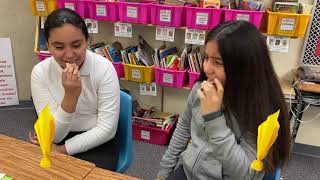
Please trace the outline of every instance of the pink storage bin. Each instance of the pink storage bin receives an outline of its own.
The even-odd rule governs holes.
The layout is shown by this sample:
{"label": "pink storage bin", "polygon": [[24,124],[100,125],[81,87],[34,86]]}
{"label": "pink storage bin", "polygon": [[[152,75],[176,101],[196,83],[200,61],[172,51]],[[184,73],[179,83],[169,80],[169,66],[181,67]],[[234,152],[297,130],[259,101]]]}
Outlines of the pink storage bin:
{"label": "pink storage bin", "polygon": [[190,70],[188,71],[189,77],[189,88],[192,89],[197,79],[198,80],[200,76],[200,73],[195,72],[191,72]]}
{"label": "pink storage bin", "polygon": [[[144,125],[140,125],[133,123],[132,124],[132,135],[134,140],[137,140],[147,142],[153,144],[164,145],[168,144],[170,140],[176,126],[176,123],[173,124],[168,127],[168,128],[163,130],[163,129],[145,126]],[[135,118],[141,118],[139,117],[132,117]]]}
{"label": "pink storage bin", "polygon": [[228,9],[224,9],[224,13],[225,13],[224,21],[240,20],[244,20],[249,22],[255,25],[258,29],[260,28],[261,20],[263,15],[263,11],[254,11],[242,10]]}
{"label": "pink storage bin", "polygon": [[118,2],[119,16],[119,21],[124,22],[130,23],[149,24],[150,22],[150,14],[149,3],[143,3],[125,2]]}
{"label": "pink storage bin", "polygon": [[93,1],[88,3],[90,17],[91,19],[100,20],[112,21],[114,22],[118,21],[118,9],[117,2],[96,1],[95,1]]}
{"label": "pink storage bin", "polygon": [[39,59],[39,61],[43,61],[43,60],[52,56],[52,54],[48,52],[49,53],[43,52],[36,52],[37,55]]}
{"label": "pink storage bin", "polygon": [[88,9],[89,3],[93,0],[58,0],[58,7],[61,8],[67,8],[71,9],[75,11],[83,18],[91,18],[89,12],[89,7]]}
{"label": "pink storage bin", "polygon": [[187,79],[187,69],[183,71],[181,71],[171,70],[154,67],[155,75],[155,82],[160,85],[169,87],[182,88],[185,83]]}
{"label": "pink storage bin", "polygon": [[222,13],[223,10],[221,9],[207,8],[189,7],[185,7],[186,11],[186,24],[187,28],[194,29],[209,30],[213,28],[218,25],[221,21]]}
{"label": "pink storage bin", "polygon": [[124,68],[122,63],[120,62],[112,62],[113,65],[117,73],[119,79],[123,77],[124,77]]}
{"label": "pink storage bin", "polygon": [[163,26],[167,26],[180,27],[185,26],[185,7],[181,6],[177,6],[163,5],[152,3],[154,4],[150,4],[151,16],[151,24],[156,25]]}

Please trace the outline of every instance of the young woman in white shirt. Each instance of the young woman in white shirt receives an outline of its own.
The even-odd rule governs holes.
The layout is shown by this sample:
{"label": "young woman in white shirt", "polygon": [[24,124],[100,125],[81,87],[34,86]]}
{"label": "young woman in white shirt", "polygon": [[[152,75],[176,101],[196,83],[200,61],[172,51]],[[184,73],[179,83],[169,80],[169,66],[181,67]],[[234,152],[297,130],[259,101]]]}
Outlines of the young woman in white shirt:
{"label": "young woman in white shirt", "polygon": [[[57,9],[50,14],[47,18],[44,25],[44,32],[48,48],[53,56],[37,64],[34,68],[31,75],[31,88],[34,105],[38,114],[44,108],[46,104],[50,104],[50,109],[54,116],[55,132],[53,150],[95,163],[98,167],[115,170],[118,152],[118,144],[115,136],[117,129],[120,104],[120,91],[119,84],[115,69],[110,61],[101,56],[87,50],[88,44],[88,31],[84,20],[74,11],[67,9]],[[35,134],[29,133],[30,141],[35,144],[39,144]]]}

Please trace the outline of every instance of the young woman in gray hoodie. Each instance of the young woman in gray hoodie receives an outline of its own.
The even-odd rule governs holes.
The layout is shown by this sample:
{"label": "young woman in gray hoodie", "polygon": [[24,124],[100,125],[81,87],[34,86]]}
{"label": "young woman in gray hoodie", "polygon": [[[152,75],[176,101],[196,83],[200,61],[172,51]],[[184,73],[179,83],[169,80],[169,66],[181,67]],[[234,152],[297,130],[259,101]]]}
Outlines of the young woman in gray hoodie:
{"label": "young woman in gray hoodie", "polygon": [[[218,179],[233,180],[262,179],[265,172],[272,173],[278,168],[283,167],[288,160],[290,148],[290,134],[288,113],[282,91],[272,64],[267,46],[262,35],[254,25],[244,21],[233,21],[221,24],[209,32],[206,39],[202,72],[200,79],[194,86],[188,98],[186,109],[180,117],[175,131],[170,142],[169,146],[160,163],[161,167],[157,175],[157,179],[168,179],[211,180]],[[279,122],[280,128],[278,137],[264,161],[264,171],[258,172],[250,168],[250,164],[256,159],[256,148],[258,126],[271,114],[278,110],[280,108]]]}

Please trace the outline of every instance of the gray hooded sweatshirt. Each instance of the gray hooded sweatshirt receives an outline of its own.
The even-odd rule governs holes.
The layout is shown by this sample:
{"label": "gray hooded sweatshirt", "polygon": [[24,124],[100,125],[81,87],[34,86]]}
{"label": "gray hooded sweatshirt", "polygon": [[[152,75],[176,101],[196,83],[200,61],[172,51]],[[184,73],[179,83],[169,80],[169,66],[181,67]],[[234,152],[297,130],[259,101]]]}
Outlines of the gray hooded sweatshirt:
{"label": "gray hooded sweatshirt", "polygon": [[[178,123],[167,150],[162,158],[160,164],[161,168],[156,176],[165,180],[171,172],[181,164],[182,164],[186,175],[189,180],[253,180],[262,179],[264,172],[256,172],[250,168],[251,162],[256,159],[256,137],[249,133],[241,133],[236,120],[230,119],[232,126],[231,128],[227,126],[224,114],[216,118],[214,112],[203,117],[200,111],[200,100],[197,95],[197,90],[200,86],[199,82],[194,85],[194,86],[188,98],[186,110],[180,117]],[[189,144],[190,138],[192,140]]]}

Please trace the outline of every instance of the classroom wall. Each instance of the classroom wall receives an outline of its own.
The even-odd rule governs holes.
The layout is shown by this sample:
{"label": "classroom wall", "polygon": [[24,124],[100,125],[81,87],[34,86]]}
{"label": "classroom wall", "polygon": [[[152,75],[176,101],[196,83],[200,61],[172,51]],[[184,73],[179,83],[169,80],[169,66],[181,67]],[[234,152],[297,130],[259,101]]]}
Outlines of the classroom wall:
{"label": "classroom wall", "polygon": [[[37,62],[37,58],[33,51],[34,43],[35,21],[36,21],[35,17],[31,15],[31,11],[29,5],[29,1],[13,0],[0,0],[0,37],[10,37],[12,44],[15,66],[18,89],[19,97],[20,100],[28,100],[31,94],[30,89],[30,75],[32,68]],[[155,27],[151,26],[133,25],[133,38],[121,38],[113,36],[113,30],[114,28],[113,23],[107,22],[99,22],[99,34],[92,34],[92,43],[100,41],[111,42],[118,40],[125,46],[136,44],[139,33],[141,35],[154,47],[160,46],[163,42],[155,40]],[[303,38],[295,38],[290,41],[289,53],[271,52],[272,60],[276,71],[280,78],[290,78],[290,71],[298,65],[300,56],[304,40]],[[177,29],[176,32],[175,43],[170,43],[166,42],[167,45],[176,45],[180,51],[184,48],[184,29]],[[270,7],[272,1],[265,1],[265,6]],[[302,2],[311,4],[313,0],[302,0]],[[172,99],[169,94],[168,98]],[[164,106],[168,108],[172,106]],[[123,84],[127,84],[124,81]]]}
{"label": "classroom wall", "polygon": [[37,62],[36,57],[33,52],[33,48],[35,28],[35,18],[31,14],[31,10],[29,6],[29,1],[25,0],[0,0],[0,37],[8,37],[11,39],[15,68],[18,90],[18,95],[20,100],[29,100],[31,95],[30,86],[30,75],[32,68]]}
{"label": "classroom wall", "polygon": [[[31,15],[31,11],[27,0],[0,0],[0,37],[10,37],[12,44],[18,89],[19,97],[20,100],[29,100],[31,95],[30,86],[30,74],[34,65],[38,62],[38,60],[33,51],[35,27],[36,18]],[[121,87],[125,88],[131,91],[133,97],[138,100],[142,107],[150,107],[152,106],[159,110],[179,113],[183,112],[186,103],[187,97],[190,91],[186,89],[177,89],[157,86],[157,96],[155,97],[139,95],[139,83],[129,82],[121,80],[120,83]],[[109,43],[117,40],[121,42],[124,47],[136,44],[138,35],[142,35],[152,47],[159,47],[163,42],[155,40],[155,27],[151,26],[133,25],[133,38],[121,38],[113,36],[114,23],[106,22],[99,22],[99,34],[93,34],[92,36],[91,43],[102,41]],[[298,66],[304,40],[303,38],[290,39],[289,53],[271,52],[271,57],[276,71],[280,79],[292,79],[291,70]],[[166,43],[168,46],[173,45],[177,46],[180,51],[184,48],[184,29],[176,29],[175,43]],[[309,141],[305,141],[298,135],[298,140],[302,143],[312,143]],[[303,2],[312,4],[313,0],[303,0]],[[266,1],[265,6],[269,7],[272,1]],[[320,141],[312,144],[320,145]]]}

